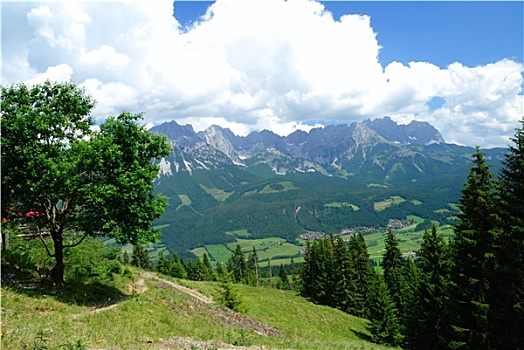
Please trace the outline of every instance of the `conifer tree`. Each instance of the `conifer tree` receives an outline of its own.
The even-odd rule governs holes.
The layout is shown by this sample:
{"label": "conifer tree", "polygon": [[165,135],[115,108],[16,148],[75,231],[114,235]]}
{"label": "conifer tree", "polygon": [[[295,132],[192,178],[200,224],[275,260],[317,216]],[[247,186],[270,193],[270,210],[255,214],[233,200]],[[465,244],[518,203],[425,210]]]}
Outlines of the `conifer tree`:
{"label": "conifer tree", "polygon": [[244,283],[246,279],[246,265],[245,256],[239,244],[236,245],[235,252],[230,257],[228,261],[228,271],[231,275],[233,283]]}
{"label": "conifer tree", "polygon": [[499,188],[500,198],[501,233],[499,239],[501,243],[496,252],[497,268],[494,286],[496,290],[493,299],[491,324],[493,333],[494,347],[503,348],[524,348],[524,336],[521,332],[524,328],[524,118],[520,121],[521,127],[517,129],[513,141],[515,145],[510,145],[509,151],[506,155],[500,175],[501,179]]}
{"label": "conifer tree", "polygon": [[452,327],[451,346],[469,349],[480,349],[490,347],[489,326],[488,314],[490,309],[490,296],[495,265],[494,256],[498,220],[495,214],[493,176],[478,146],[476,152],[473,156],[473,165],[469,172],[467,183],[463,189],[459,207],[462,212],[458,215],[459,221],[455,228],[455,238],[452,244],[452,254],[453,264],[450,275],[450,304],[448,308],[451,314],[450,322]]}
{"label": "conifer tree", "polygon": [[369,320],[368,329],[371,334],[372,340],[377,343],[395,346],[400,344],[402,340],[398,318],[398,312],[387,288],[385,281],[378,273],[374,273],[369,288],[367,316]]}
{"label": "conifer tree", "polygon": [[217,280],[223,282],[226,280],[227,274],[227,270],[224,264],[220,262],[219,261],[216,265],[216,270]]}
{"label": "conifer tree", "polygon": [[289,282],[287,274],[283,264],[280,264],[279,270],[279,274],[278,275],[282,283],[281,285],[281,289],[289,289]]}
{"label": "conifer tree", "polygon": [[363,234],[359,232],[359,233],[352,236],[349,241],[348,248],[352,261],[353,270],[352,279],[352,285],[354,289],[352,289],[352,304],[349,309],[349,313],[356,316],[363,317],[366,315],[366,299],[373,272],[369,266],[369,255]]}
{"label": "conifer tree", "polygon": [[253,246],[253,248],[252,252],[248,255],[247,268],[251,275],[249,278],[249,284],[258,287],[259,285],[260,280],[258,264],[258,255],[255,246]]}
{"label": "conifer tree", "polygon": [[216,275],[214,270],[212,266],[208,255],[205,251],[202,257],[202,264],[203,276],[205,281],[216,281]]}
{"label": "conifer tree", "polygon": [[311,297],[313,294],[312,286],[313,286],[312,266],[313,262],[312,261],[313,258],[312,253],[312,245],[309,239],[306,243],[304,254],[304,262],[301,267],[300,271],[301,281],[301,285],[300,292],[303,297]]}
{"label": "conifer tree", "polygon": [[139,267],[142,268],[146,270],[150,270],[152,269],[152,265],[147,251],[141,244],[137,244],[133,246],[133,249],[131,265]]}
{"label": "conifer tree", "polygon": [[175,253],[173,253],[169,266],[169,275],[176,278],[186,279],[188,277],[184,262],[177,257],[179,256]]}
{"label": "conifer tree", "polygon": [[170,266],[169,265],[169,261],[165,259],[164,254],[165,253],[161,252],[160,251],[156,267],[156,270],[161,273],[164,274],[168,275]]}
{"label": "conifer tree", "polygon": [[404,313],[401,315],[400,320],[403,332],[405,336],[403,345],[407,348],[409,348],[412,333],[415,332],[419,324],[418,317],[418,311],[416,303],[416,296],[420,282],[420,270],[417,266],[412,258],[407,258],[403,271],[403,278],[404,284],[402,301]]}
{"label": "conifer tree", "polygon": [[445,298],[448,286],[449,262],[447,244],[442,236],[437,230],[436,225],[432,225],[431,233],[426,230],[423,235],[419,257],[419,279],[412,306],[409,310],[411,314],[410,321],[406,329],[408,348],[417,349],[441,349],[445,347],[445,336],[447,332],[446,321],[446,305]]}
{"label": "conifer tree", "polygon": [[293,257],[291,257],[290,262],[290,266],[291,278],[290,287],[292,290],[299,291],[300,287],[299,284],[299,280],[297,274],[297,268],[295,263]]}
{"label": "conifer tree", "polygon": [[347,246],[342,238],[337,238],[334,245],[334,264],[335,268],[333,272],[334,283],[334,292],[333,294],[334,306],[342,311],[349,312],[350,308],[353,303],[352,292],[352,271],[351,258]]}
{"label": "conifer tree", "polygon": [[122,259],[122,263],[125,265],[128,265],[130,263],[130,259],[128,254],[127,251],[124,251]]}
{"label": "conifer tree", "polygon": [[397,237],[391,228],[389,228],[386,235],[385,242],[385,252],[383,257],[384,279],[390,294],[400,315],[403,315],[402,304],[403,287],[402,274],[402,255],[398,245]]}

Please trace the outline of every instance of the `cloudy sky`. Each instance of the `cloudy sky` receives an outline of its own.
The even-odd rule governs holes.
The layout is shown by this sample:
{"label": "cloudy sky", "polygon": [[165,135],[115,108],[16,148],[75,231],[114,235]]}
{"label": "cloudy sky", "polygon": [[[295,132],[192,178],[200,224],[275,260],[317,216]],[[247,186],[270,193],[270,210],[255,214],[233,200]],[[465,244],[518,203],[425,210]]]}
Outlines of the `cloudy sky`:
{"label": "cloudy sky", "polygon": [[192,124],[197,131],[214,124],[228,127],[240,136],[252,131],[266,128],[284,136],[297,129],[308,130],[315,126],[356,121],[388,115],[399,123],[407,123],[414,119],[428,121],[440,130],[447,142],[483,147],[506,146],[524,114],[523,99],[523,2],[364,2],[293,0],[219,0],[215,2],[156,1],[97,2],[2,2],[2,85],[23,82],[33,84],[46,80],[71,80],[86,89],[98,102],[94,114],[98,121],[122,111],[145,112],[145,121],[157,124],[175,119],[179,124]]}

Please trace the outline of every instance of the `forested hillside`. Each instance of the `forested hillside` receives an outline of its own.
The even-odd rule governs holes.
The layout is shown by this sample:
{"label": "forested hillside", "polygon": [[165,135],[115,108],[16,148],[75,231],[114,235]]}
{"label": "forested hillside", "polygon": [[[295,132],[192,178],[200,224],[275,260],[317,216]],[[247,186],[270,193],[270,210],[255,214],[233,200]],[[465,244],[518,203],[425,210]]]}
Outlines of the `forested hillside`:
{"label": "forested hillside", "polygon": [[[444,143],[441,135],[429,124],[398,125],[388,118],[348,125],[332,126],[307,133],[296,132],[286,137],[281,137],[268,131],[237,138],[230,130],[215,126],[197,134],[190,125],[180,126],[174,121],[155,127],[153,131],[167,135],[171,141],[173,152],[159,162],[161,173],[155,181],[155,191],[169,197],[169,204],[164,213],[155,223],[162,231],[162,242],[169,250],[187,258],[195,258],[190,251],[203,246],[233,243],[237,238],[231,232],[245,231],[252,239],[279,237],[293,243],[304,232],[321,232],[328,235],[359,227],[367,227],[385,230],[390,220],[401,220],[413,215],[425,220],[419,229],[431,227],[431,221],[443,225],[455,223],[457,211],[456,204],[465,181],[473,148]],[[504,149],[484,150],[488,159],[498,170]]]}

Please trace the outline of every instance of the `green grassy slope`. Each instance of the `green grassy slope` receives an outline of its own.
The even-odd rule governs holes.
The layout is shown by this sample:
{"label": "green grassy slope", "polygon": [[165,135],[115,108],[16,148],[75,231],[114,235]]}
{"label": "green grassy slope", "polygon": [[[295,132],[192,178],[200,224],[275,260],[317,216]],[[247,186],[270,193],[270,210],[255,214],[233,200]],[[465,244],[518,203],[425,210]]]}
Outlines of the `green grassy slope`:
{"label": "green grassy slope", "polygon": [[[326,307],[315,305],[289,291],[241,286],[237,287],[248,309],[246,316],[224,311],[213,304],[208,304],[172,287],[167,279],[161,280],[136,272],[138,277],[134,281],[120,277],[110,285],[82,286],[66,286],[65,292],[50,287],[42,288],[38,285],[7,282],[2,284],[2,329],[1,348],[5,350],[14,349],[168,349],[214,349],[235,348],[230,344],[276,349],[386,349],[367,340],[366,321]],[[178,281],[209,296],[215,295],[220,288],[218,283]],[[280,335],[260,335],[251,324],[262,324],[278,329]]]}

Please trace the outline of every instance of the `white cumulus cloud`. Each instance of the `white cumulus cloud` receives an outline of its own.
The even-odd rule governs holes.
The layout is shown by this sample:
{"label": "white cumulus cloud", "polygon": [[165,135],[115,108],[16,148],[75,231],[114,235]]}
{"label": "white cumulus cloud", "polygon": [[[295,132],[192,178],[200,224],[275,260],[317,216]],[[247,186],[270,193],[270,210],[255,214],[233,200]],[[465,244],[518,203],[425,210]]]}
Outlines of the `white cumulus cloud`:
{"label": "white cumulus cloud", "polygon": [[[456,62],[443,69],[429,62],[392,63],[383,68],[379,60],[381,47],[369,17],[349,13],[337,20],[320,3],[310,0],[218,0],[210,6],[205,16],[188,28],[183,28],[173,15],[173,2],[168,0],[156,1],[96,2],[4,3],[2,15],[3,46],[2,73],[4,83],[30,82],[35,83],[45,80],[71,80],[83,87],[97,100],[95,116],[102,119],[125,110],[146,112],[145,122],[156,124],[174,119],[181,123],[191,123],[198,131],[216,123],[243,135],[253,130],[269,129],[282,135],[298,129],[307,130],[323,120],[345,123],[388,115],[402,123],[415,119],[428,121],[440,130],[447,141],[470,145],[505,146],[523,114],[523,63],[507,59],[476,67],[468,67]],[[435,97],[444,102],[436,108],[429,105]]]}

